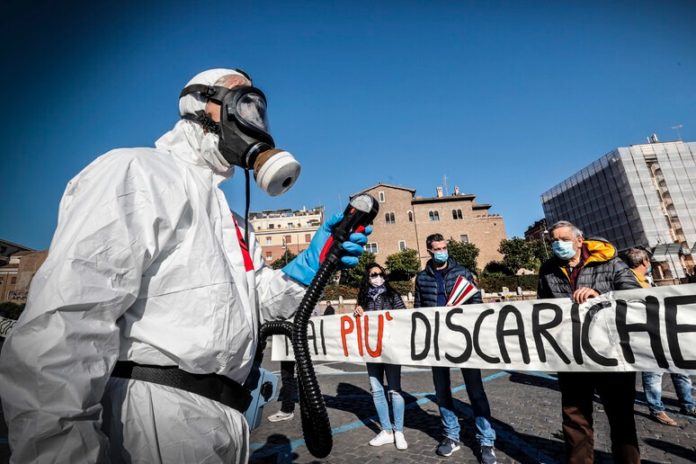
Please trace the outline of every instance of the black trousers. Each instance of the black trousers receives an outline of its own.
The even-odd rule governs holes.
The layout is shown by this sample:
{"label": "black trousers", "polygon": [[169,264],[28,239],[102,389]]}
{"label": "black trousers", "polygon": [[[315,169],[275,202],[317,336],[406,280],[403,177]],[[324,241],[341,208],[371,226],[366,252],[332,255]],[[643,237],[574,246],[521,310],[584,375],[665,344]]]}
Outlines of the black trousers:
{"label": "black trousers", "polygon": [[562,398],[563,429],[566,446],[567,462],[571,464],[589,464],[594,462],[593,409],[593,398],[596,390],[602,402],[609,422],[613,459],[618,464],[640,464],[640,459],[634,414],[635,386],[635,372],[585,372],[579,373],[559,372],[558,377]]}
{"label": "black trousers", "polygon": [[281,386],[279,394],[279,399],[281,402],[281,411],[287,413],[294,412],[297,395],[297,388],[296,379],[294,374],[295,368],[295,361],[281,361],[280,365],[281,371]]}

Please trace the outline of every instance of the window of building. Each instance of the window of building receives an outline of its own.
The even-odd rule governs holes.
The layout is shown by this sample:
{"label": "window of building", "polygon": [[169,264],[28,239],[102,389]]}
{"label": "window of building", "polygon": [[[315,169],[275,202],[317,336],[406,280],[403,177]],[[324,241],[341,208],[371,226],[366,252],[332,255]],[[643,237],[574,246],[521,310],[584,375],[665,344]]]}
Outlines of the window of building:
{"label": "window of building", "polygon": [[368,243],[366,246],[366,251],[371,253],[376,254],[378,253],[378,247],[377,243]]}
{"label": "window of building", "polygon": [[469,243],[469,238],[467,234],[463,234],[461,235],[460,236],[460,241],[464,243]]}
{"label": "window of building", "polygon": [[409,222],[413,222],[413,213],[412,211],[408,211],[408,220]]}
{"label": "window of building", "polygon": [[434,222],[440,220],[438,211],[430,210],[428,214],[429,214],[429,219]]}
{"label": "window of building", "polygon": [[16,284],[17,279],[16,276],[12,276],[10,280],[10,284]]}
{"label": "window of building", "polygon": [[385,214],[385,220],[387,224],[394,224],[395,222],[395,216],[394,212],[389,212]]}
{"label": "window of building", "polygon": [[270,252],[266,252],[266,256],[265,259],[267,260],[271,260],[272,258],[272,252],[268,251]]}
{"label": "window of building", "polygon": [[268,228],[270,229],[274,229],[275,227],[275,225],[273,224],[269,224]]}
{"label": "window of building", "polygon": [[295,226],[295,224],[293,223],[288,223],[288,227],[290,228],[294,228]]}
{"label": "window of building", "polygon": [[452,216],[454,220],[460,220],[463,218],[461,209],[453,209],[452,212]]}
{"label": "window of building", "polygon": [[399,251],[403,251],[406,250],[406,242],[402,240],[398,242]]}
{"label": "window of building", "polygon": [[379,202],[385,202],[385,195],[384,191],[379,191],[378,194]]}
{"label": "window of building", "polygon": [[305,234],[305,242],[307,243],[311,242],[311,234]]}
{"label": "window of building", "polygon": [[271,245],[272,243],[272,237],[265,237],[265,244],[267,245]]}
{"label": "window of building", "polygon": [[285,238],[285,244],[289,244],[292,243],[292,236],[290,235],[286,235]]}

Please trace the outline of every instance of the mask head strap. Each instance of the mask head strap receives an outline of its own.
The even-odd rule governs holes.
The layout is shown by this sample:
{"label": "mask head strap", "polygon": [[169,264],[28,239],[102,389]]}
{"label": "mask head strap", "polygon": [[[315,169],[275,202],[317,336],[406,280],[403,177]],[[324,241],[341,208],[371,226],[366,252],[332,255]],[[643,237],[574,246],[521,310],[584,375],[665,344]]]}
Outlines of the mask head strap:
{"label": "mask head strap", "polygon": [[181,116],[181,118],[194,122],[200,125],[205,131],[213,133],[219,135],[221,131],[220,125],[212,120],[212,118],[203,111],[199,111],[194,114],[188,113]]}
{"label": "mask head strap", "polygon": [[212,100],[220,104],[221,104],[224,96],[230,89],[223,86],[212,86],[201,84],[193,84],[183,88],[179,96],[180,99],[187,95],[196,93],[200,95],[200,97],[208,100]]}

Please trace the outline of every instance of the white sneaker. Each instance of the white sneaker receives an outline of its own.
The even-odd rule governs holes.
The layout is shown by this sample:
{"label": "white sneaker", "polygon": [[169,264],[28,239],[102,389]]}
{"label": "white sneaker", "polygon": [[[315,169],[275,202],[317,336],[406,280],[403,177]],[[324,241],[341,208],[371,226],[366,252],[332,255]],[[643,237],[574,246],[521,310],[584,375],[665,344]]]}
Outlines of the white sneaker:
{"label": "white sneaker", "polygon": [[391,443],[394,443],[394,434],[388,431],[382,430],[379,434],[372,439],[369,443],[370,446],[380,446]]}
{"label": "white sneaker", "polygon": [[405,437],[403,433],[404,432],[396,431],[395,430],[394,435],[395,445],[398,450],[406,450],[408,447]]}
{"label": "white sneaker", "polygon": [[282,411],[278,411],[278,412],[268,417],[269,422],[278,422],[283,421],[290,420],[294,418],[294,412],[286,413]]}

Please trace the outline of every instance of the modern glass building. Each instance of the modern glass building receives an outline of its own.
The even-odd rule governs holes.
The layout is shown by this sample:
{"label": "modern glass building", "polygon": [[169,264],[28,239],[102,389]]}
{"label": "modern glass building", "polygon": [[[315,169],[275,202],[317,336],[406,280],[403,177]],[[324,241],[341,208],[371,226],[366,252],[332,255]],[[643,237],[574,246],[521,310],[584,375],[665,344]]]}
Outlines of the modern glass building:
{"label": "modern glass building", "polygon": [[696,142],[659,142],[653,134],[649,143],[617,148],[542,194],[541,198],[547,224],[562,220],[571,221],[584,231],[586,237],[599,236],[608,239],[620,250],[635,246],[643,246],[653,250],[653,261],[660,264],[656,269],[659,279],[684,279],[686,271],[693,272],[693,256],[696,252]]}

